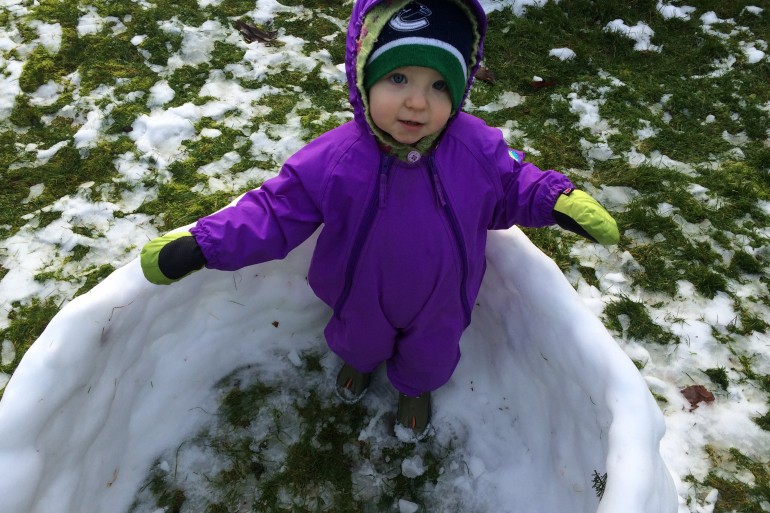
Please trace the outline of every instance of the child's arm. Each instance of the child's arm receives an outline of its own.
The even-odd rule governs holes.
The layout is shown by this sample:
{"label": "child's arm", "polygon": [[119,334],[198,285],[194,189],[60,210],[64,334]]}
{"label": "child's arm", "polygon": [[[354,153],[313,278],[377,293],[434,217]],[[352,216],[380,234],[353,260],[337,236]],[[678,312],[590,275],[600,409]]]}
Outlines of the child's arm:
{"label": "child's arm", "polygon": [[296,165],[301,162],[296,155],[283,166],[279,175],[267,181],[259,188],[248,192],[235,205],[200,219],[190,231],[199,245],[206,260],[206,267],[221,270],[236,270],[246,266],[282,258],[304,241],[319,227],[323,220],[318,197],[323,177],[312,176],[313,169],[304,166],[301,173]]}
{"label": "child's arm", "polygon": [[284,257],[314,232],[322,222],[322,215],[312,194],[308,192],[293,166],[286,164],[278,176],[265,182],[262,187],[249,192],[235,205],[200,219],[190,231],[166,234],[149,242],[142,250],[140,260],[145,277],[152,283],[164,285],[177,281],[205,266],[213,269],[234,270],[250,265]]}
{"label": "child's arm", "polygon": [[619,232],[615,220],[599,203],[586,193],[575,189],[573,184],[562,174],[555,171],[544,171],[524,160],[522,153],[505,148],[505,158],[501,157],[502,150],[498,149],[498,161],[506,170],[502,173],[504,201],[504,207],[500,213],[504,218],[505,225],[519,224],[523,226],[536,227],[557,224],[561,227],[599,243],[607,245],[617,244],[619,240]]}

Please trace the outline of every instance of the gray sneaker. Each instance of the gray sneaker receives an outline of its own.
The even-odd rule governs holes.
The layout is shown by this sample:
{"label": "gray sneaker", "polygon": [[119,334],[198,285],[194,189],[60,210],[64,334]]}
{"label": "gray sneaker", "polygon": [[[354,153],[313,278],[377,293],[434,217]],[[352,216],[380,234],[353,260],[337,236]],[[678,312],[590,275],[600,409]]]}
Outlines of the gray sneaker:
{"label": "gray sneaker", "polygon": [[371,373],[360,373],[346,362],[337,375],[336,386],[336,395],[344,402],[348,404],[355,404],[361,399],[368,389],[371,377]]}
{"label": "gray sneaker", "polygon": [[398,425],[409,430],[414,439],[418,441],[423,439],[428,433],[431,417],[431,407],[430,392],[426,392],[416,397],[411,397],[404,394],[399,394],[398,410],[396,416],[396,421]]}

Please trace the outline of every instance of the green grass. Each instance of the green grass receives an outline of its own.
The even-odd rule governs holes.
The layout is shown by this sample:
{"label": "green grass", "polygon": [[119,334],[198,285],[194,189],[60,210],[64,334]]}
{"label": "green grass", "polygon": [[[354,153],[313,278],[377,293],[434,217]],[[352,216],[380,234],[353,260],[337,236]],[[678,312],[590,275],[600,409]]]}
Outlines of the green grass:
{"label": "green grass", "polygon": [[[711,336],[732,355],[722,366],[702,365],[691,373],[723,392],[732,386],[753,387],[770,400],[770,378],[762,372],[767,367],[748,341],[768,332],[770,217],[770,149],[766,144],[770,122],[770,61],[748,64],[738,42],[770,41],[770,15],[755,16],[742,9],[757,2],[700,0],[691,20],[664,20],[656,11],[657,0],[575,0],[531,8],[519,19],[505,9],[490,13],[484,65],[498,77],[494,84],[477,81],[470,98],[476,107],[494,102],[505,92],[516,92],[526,100],[518,106],[493,112],[472,111],[491,125],[516,129],[511,145],[534,147],[528,158],[542,168],[562,170],[581,187],[629,189],[634,199],[612,211],[623,232],[620,245],[610,256],[588,258],[578,237],[550,227],[524,231],[568,275],[580,277],[608,297],[602,318],[609,331],[649,348],[652,360],[685,344],[671,329],[677,319],[652,315],[687,303],[680,285],[690,282],[700,302],[727,295],[737,318],[712,326]],[[252,23],[253,0],[229,0],[201,9],[196,0],[157,0],[143,7],[139,2],[39,0],[21,19],[10,11],[0,11],[0,30],[16,33],[30,46],[4,53],[3,58],[25,63],[9,119],[0,121],[0,236],[5,240],[63,221],[63,212],[52,206],[63,197],[87,194],[94,201],[120,202],[121,195],[145,187],[151,191],[141,205],[118,209],[114,216],[148,215],[159,232],[181,226],[222,207],[257,182],[248,182],[242,189],[201,193],[195,188],[208,180],[199,168],[235,150],[242,159],[227,172],[231,178],[251,169],[278,168],[271,155],[252,152],[249,137],[263,128],[275,140],[282,125],[297,118],[306,141],[338,125],[338,114],[347,112],[347,85],[324,80],[320,63],[310,72],[289,62],[270,68],[265,75],[241,75],[234,71],[248,51],[231,25],[236,19]],[[276,383],[255,382],[248,386],[222,382],[222,402],[213,424],[195,439],[229,464],[209,477],[210,499],[200,511],[233,511],[238,500],[249,497],[264,510],[277,511],[284,492],[308,499],[293,510],[316,511],[318,490],[331,482],[337,511],[359,511],[363,505],[351,484],[351,467],[366,462],[376,466],[414,455],[414,446],[374,447],[356,443],[355,434],[366,420],[363,409],[335,407],[311,389],[309,399],[276,412]],[[262,109],[243,127],[233,124],[237,109],[199,120],[195,127],[220,130],[220,138],[190,138],[165,170],[139,152],[131,137],[135,120],[152,111],[146,104],[150,87],[165,79],[176,94],[165,108],[211,101],[199,93],[214,72],[247,88],[271,88],[254,106]],[[114,262],[101,262],[89,243],[103,236],[91,225],[74,222],[71,231],[84,239],[70,250],[52,246],[55,262],[35,271],[36,280],[61,285],[68,292],[6,304],[7,324],[0,332],[0,340],[12,341],[16,357],[0,369],[9,375],[63,303],[91,289],[114,269]],[[721,491],[714,511],[756,512],[768,498],[767,463],[729,447],[712,448],[712,472],[689,481],[696,487]],[[305,40],[304,56],[326,51],[334,65],[344,62],[344,36],[337,24],[346,25],[350,4],[318,0],[282,0],[285,6],[305,6],[305,13],[280,12],[264,28]],[[183,34],[165,28],[173,18],[175,26],[197,27],[214,20],[236,36],[216,40],[207,63],[167,69],[168,60],[182,50]],[[452,451],[421,452],[427,471],[416,480],[395,475],[370,507],[386,511],[401,496],[422,504],[424,491]],[[159,463],[149,475],[145,492],[156,507],[178,512],[195,494]],[[602,29],[618,17],[630,25],[642,20],[654,30],[653,44],[662,46],[662,52],[635,52],[631,39]],[[74,137],[95,105],[106,115],[99,138],[90,150],[76,149]],[[571,109],[573,99],[596,102],[609,131],[598,132],[576,126],[580,116]],[[126,28],[121,33],[111,21],[97,34],[78,35],[77,26],[88,5],[102,17],[116,17]],[[62,25],[61,49],[55,53],[31,42],[39,38],[32,20]],[[630,281],[618,290],[602,289],[604,269],[626,253],[634,265],[621,269]],[[135,183],[118,174],[115,160],[128,153],[147,168],[147,175]],[[711,10],[747,29],[732,33],[734,24],[714,25],[725,37],[703,32],[699,15]],[[269,435],[255,443],[249,430],[254,421],[253,409],[274,420]],[[588,160],[583,145],[606,143],[614,154],[608,161]],[[35,92],[51,80],[60,86],[59,96],[47,105],[34,101]],[[549,49],[569,46],[577,58],[565,62],[548,56]],[[658,153],[683,164],[687,170],[661,167],[651,158]],[[68,141],[48,162],[37,161],[37,151]],[[716,77],[714,64],[735,55],[732,71]],[[281,414],[300,427],[289,440],[283,436]],[[283,443],[280,466],[263,456]],[[753,422],[770,431],[770,416],[757,412]],[[723,135],[746,135],[739,151]],[[643,375],[665,365],[636,362]],[[308,355],[306,372],[315,376],[321,367]],[[751,473],[756,481],[750,486],[736,478],[737,472]],[[649,159],[633,166],[626,155],[633,151]],[[27,201],[32,186],[45,184],[42,194]],[[320,454],[335,464],[331,470],[318,464]],[[534,75],[548,80],[548,87],[533,86]],[[328,419],[333,417],[350,428],[341,432]],[[636,131],[649,127],[651,136],[642,139]],[[0,265],[0,280],[11,271]],[[96,101],[87,100],[97,90],[102,96]],[[84,194],[82,184],[94,183]],[[3,245],[0,256],[11,254]]]}
{"label": "green grass", "polygon": [[738,480],[723,472],[716,470],[710,472],[702,484],[719,490],[719,496],[714,509],[714,513],[729,513],[733,512],[750,513],[759,513],[765,510],[761,505],[770,499],[770,462],[750,458],[735,449],[730,449],[726,454],[714,451],[711,456],[719,466],[726,466],[733,467],[736,472],[745,473],[751,476],[753,483],[749,484],[746,479]]}
{"label": "green grass", "polygon": [[[13,309],[9,315],[10,326],[0,331],[0,339],[11,341],[15,355],[13,361],[0,367],[0,372],[11,373],[17,367],[23,356],[59,310],[61,305],[50,299],[42,301],[36,298],[27,305],[16,304],[12,305]],[[0,400],[2,397],[4,387],[0,392]]]}
{"label": "green grass", "polygon": [[628,338],[636,340],[645,340],[659,344],[665,344],[679,342],[678,337],[663,327],[652,319],[644,304],[632,300],[626,297],[621,297],[620,299],[607,305],[604,311],[605,321],[608,327],[620,333],[624,332],[620,316],[624,316],[628,322],[628,327],[625,334]]}
{"label": "green grass", "polygon": [[729,385],[729,379],[727,375],[726,371],[724,367],[720,367],[714,368],[707,369],[703,371],[709,378],[712,382],[718,385],[722,390],[726,391]]}
{"label": "green grass", "polygon": [[[421,444],[405,444],[392,440],[356,440],[356,436],[368,424],[370,414],[364,406],[331,402],[319,395],[316,382],[320,377],[319,354],[302,354],[304,370],[309,376],[308,382],[299,389],[281,390],[286,384],[257,378],[263,371],[250,367],[239,369],[220,381],[221,397],[218,411],[212,413],[212,421],[191,440],[160,458],[153,467],[132,510],[150,507],[165,508],[177,511],[187,503],[197,511],[234,511],[248,503],[255,511],[276,512],[290,510],[300,512],[329,511],[353,513],[364,510],[388,511],[395,507],[400,499],[407,498],[425,508],[429,499],[427,490],[436,485],[451,454],[451,449]],[[200,470],[204,490],[186,485],[191,476],[177,463],[185,459],[187,451],[209,453],[210,468]],[[408,477],[397,470],[405,458],[421,457],[425,470],[420,476]],[[362,481],[354,482],[352,470],[368,468],[368,487],[380,487],[380,494],[365,493]],[[295,399],[286,404],[287,391]]]}

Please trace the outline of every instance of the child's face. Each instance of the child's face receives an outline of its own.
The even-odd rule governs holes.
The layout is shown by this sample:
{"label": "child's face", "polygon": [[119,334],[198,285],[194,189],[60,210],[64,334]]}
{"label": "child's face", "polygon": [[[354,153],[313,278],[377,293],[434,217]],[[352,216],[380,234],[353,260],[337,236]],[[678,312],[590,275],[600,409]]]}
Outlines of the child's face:
{"label": "child's face", "polygon": [[424,137],[437,133],[443,129],[451,115],[452,106],[448,88],[441,74],[431,68],[416,66],[400,67],[386,75],[374,84],[369,91],[369,107],[372,120],[378,128],[390,134],[397,142],[412,145]]}

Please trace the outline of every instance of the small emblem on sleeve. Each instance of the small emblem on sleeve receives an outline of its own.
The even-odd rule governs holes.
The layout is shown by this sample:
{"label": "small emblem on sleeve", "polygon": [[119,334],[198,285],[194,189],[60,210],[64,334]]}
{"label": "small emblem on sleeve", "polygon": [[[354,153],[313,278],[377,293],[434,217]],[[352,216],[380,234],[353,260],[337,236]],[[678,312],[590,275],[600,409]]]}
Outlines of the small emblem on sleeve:
{"label": "small emblem on sleeve", "polygon": [[519,154],[514,150],[513,149],[509,149],[509,156],[513,159],[518,162],[521,162],[521,158]]}

